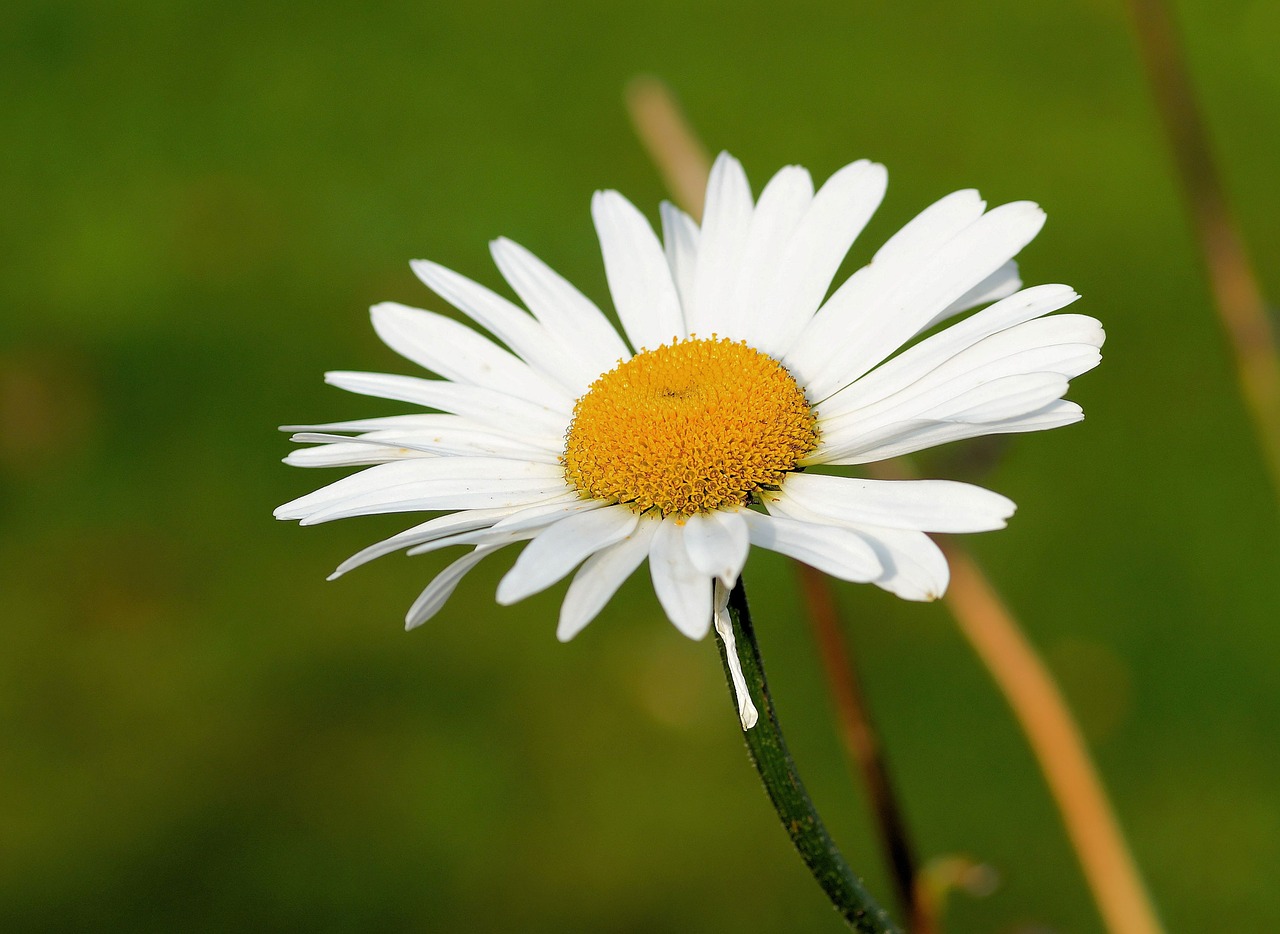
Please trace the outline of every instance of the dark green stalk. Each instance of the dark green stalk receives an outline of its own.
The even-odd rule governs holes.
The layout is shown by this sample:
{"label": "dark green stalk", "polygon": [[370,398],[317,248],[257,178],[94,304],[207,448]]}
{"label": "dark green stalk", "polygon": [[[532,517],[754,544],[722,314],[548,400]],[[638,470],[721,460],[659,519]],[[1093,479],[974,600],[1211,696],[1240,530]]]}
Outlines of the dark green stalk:
{"label": "dark green stalk", "polygon": [[[850,927],[863,934],[900,934],[886,912],[878,906],[851,870],[829,835],[805,789],[785,743],[768,689],[743,586],[740,578],[729,597],[728,610],[737,644],[737,653],[747,684],[760,715],[757,725],[743,732],[749,753],[785,830],[811,873]],[[727,675],[730,669],[724,642],[719,640],[720,651]]]}

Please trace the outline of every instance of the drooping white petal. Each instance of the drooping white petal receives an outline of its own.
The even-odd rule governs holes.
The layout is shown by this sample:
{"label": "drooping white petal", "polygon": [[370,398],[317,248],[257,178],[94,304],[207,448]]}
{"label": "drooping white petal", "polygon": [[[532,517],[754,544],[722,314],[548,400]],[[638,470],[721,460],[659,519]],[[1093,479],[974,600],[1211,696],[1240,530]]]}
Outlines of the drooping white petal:
{"label": "drooping white petal", "polygon": [[764,497],[764,504],[775,522],[790,520],[814,529],[824,528],[855,537],[872,550],[881,570],[868,581],[902,598],[915,601],[931,601],[944,594],[949,578],[949,569],[942,551],[925,533],[913,530],[883,528],[871,525],[825,524],[830,521],[797,503],[784,491]]}
{"label": "drooping white petal", "polygon": [[653,537],[650,549],[650,569],[656,595],[671,622],[684,634],[693,639],[703,639],[712,624],[712,579],[694,566],[683,543],[683,527],[671,519],[663,519]]}
{"label": "drooping white petal", "polygon": [[580,376],[589,380],[612,369],[619,361],[630,358],[630,353],[617,332],[597,306],[580,291],[525,248],[506,238],[499,238],[491,243],[491,253],[502,274],[532,313],[547,329],[550,335],[570,352],[581,364]]}
{"label": "drooping white petal", "polygon": [[693,290],[700,232],[696,222],[687,214],[669,202],[664,201],[659,205],[663,234],[664,249],[673,280],[676,286],[687,326],[692,305]]}
{"label": "drooping white petal", "polygon": [[853,243],[882,201],[887,183],[887,173],[883,165],[863,160],[840,169],[819,190],[776,263],[773,279],[764,299],[760,330],[747,341],[777,359],[782,359],[811,320],[826,294],[840,265]]}
{"label": "drooping white petal", "polygon": [[450,380],[483,387],[537,403],[556,411],[571,412],[574,400],[565,390],[534,370],[526,363],[465,325],[437,313],[408,307],[395,302],[385,302],[371,307],[371,317],[377,335],[392,349],[407,359]]}
{"label": "drooping white petal", "polygon": [[752,219],[753,205],[750,187],[740,163],[726,153],[721,153],[714,162],[709,176],[693,286],[693,298],[688,317],[688,331],[705,338],[714,330],[722,330],[733,318],[732,302],[735,297],[735,285]]}
{"label": "drooping white petal", "polygon": [[473,551],[450,564],[434,578],[412,605],[406,616],[406,630],[411,630],[421,625],[439,612],[465,575],[486,557],[503,546],[499,545],[479,546]]}
{"label": "drooping white petal", "polygon": [[620,320],[633,348],[653,349],[688,335],[683,312],[663,248],[648,221],[629,201],[616,191],[603,191],[595,194],[592,200],[592,211],[602,252],[608,284]]}
{"label": "drooping white petal", "polygon": [[872,582],[903,599],[926,602],[938,599],[944,594],[949,582],[949,566],[940,548],[923,532],[909,530],[863,527],[858,530],[876,550],[886,571]]}
{"label": "drooping white petal", "polygon": [[747,522],[751,542],[760,547],[786,555],[843,580],[858,582],[873,581],[883,572],[882,564],[876,552],[863,537],[847,529],[744,510],[741,515]]}
{"label": "drooping white petal", "polygon": [[444,380],[431,380],[399,375],[342,371],[332,371],[325,374],[325,382],[351,392],[417,404],[461,416],[498,429],[512,429],[521,436],[532,434],[543,437],[562,437],[570,416],[521,399],[481,387],[463,385]]}
{"label": "drooping white petal", "polygon": [[729,666],[731,680],[735,694],[741,724],[744,731],[753,728],[758,721],[758,712],[751,698],[738,654],[732,622],[727,609],[729,591],[724,584],[717,580],[714,595],[714,626],[724,645],[725,656]]}
{"label": "drooping white petal", "polygon": [[504,343],[520,357],[544,375],[568,389],[574,398],[581,394],[594,376],[585,378],[583,365],[549,335],[544,327],[528,313],[500,295],[449,269],[426,260],[413,260],[410,267],[422,282]]}
{"label": "drooping white petal", "polygon": [[623,583],[648,556],[653,537],[662,520],[652,515],[642,515],[629,535],[620,541],[596,552],[586,559],[575,575],[567,591],[561,608],[556,637],[563,642],[569,641],[594,619]]}
{"label": "drooping white petal", "polygon": [[704,574],[717,578],[730,588],[735,584],[748,556],[750,541],[745,520],[736,511],[719,510],[706,513],[697,513],[687,519],[684,530],[684,545],[695,568]]}
{"label": "drooping white petal", "polygon": [[891,253],[889,262],[873,262],[850,278],[827,302],[783,361],[818,401],[854,381],[891,354],[947,308],[1013,258],[1041,229],[1045,214],[1031,202],[1017,202],[994,208],[936,249],[915,255],[905,251]]}
{"label": "drooping white petal", "polygon": [[524,550],[515,564],[500,583],[497,593],[498,603],[508,605],[540,591],[560,580],[592,553],[624,539],[636,527],[637,515],[625,505],[616,505],[590,511],[577,513],[561,520],[541,531]]}
{"label": "drooping white petal", "polygon": [[777,172],[765,187],[751,216],[736,274],[725,300],[714,305],[705,321],[699,321],[697,330],[701,333],[715,332],[752,343],[768,323],[763,320],[767,299],[776,277],[778,261],[813,200],[813,182],[808,172],[799,166],[788,166]]}
{"label": "drooping white petal", "polygon": [[970,484],[944,480],[912,480],[890,481],[801,473],[792,473],[786,477],[782,488],[788,498],[825,519],[856,526],[866,525],[937,532],[975,532],[1003,528],[1017,506],[1001,495]]}

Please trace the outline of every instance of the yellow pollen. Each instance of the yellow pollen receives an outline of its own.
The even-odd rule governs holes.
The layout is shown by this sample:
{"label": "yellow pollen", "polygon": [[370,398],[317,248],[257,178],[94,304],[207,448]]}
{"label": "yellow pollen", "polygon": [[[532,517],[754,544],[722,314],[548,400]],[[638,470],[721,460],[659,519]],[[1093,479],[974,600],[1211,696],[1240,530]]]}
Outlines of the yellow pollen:
{"label": "yellow pollen", "polygon": [[775,487],[817,443],[816,422],[801,388],[781,364],[743,343],[714,337],[707,339],[692,338],[641,352],[597,379],[575,405],[562,459],[568,481],[585,495],[629,506],[638,513],[657,508],[665,516],[686,516],[750,502],[762,489]]}

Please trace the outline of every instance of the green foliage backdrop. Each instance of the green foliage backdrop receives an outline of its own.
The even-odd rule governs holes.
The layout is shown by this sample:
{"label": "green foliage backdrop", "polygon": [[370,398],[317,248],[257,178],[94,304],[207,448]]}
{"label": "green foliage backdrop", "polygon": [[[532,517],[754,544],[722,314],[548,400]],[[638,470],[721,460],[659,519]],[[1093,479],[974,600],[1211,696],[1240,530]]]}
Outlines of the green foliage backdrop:
{"label": "green foliage backdrop", "polygon": [[[1069,694],[1171,930],[1280,930],[1280,856],[1279,525],[1120,5],[1114,2],[852,3],[121,3],[15,0],[0,17],[0,617],[0,928],[9,931],[351,931],[712,932],[838,930],[838,923],[788,847],[747,760],[712,643],[689,643],[662,620],[645,580],[637,579],[576,642],[553,639],[560,588],[504,610],[491,602],[502,560],[476,571],[436,621],[406,636],[401,613],[449,555],[385,559],[331,585],[322,578],[344,556],[408,522],[384,517],[302,530],[270,520],[271,508],[332,476],[283,468],[277,425],[397,411],[323,386],[323,369],[411,370],[373,337],[364,309],[383,299],[444,309],[409,273],[408,259],[426,256],[497,287],[485,243],[506,234],[534,250],[600,302],[608,297],[587,210],[592,189],[616,186],[654,217],[662,186],[629,129],[620,100],[625,81],[643,71],[669,80],[709,145],[738,154],[757,187],[783,163],[803,163],[819,178],[863,155],[889,165],[890,195],[853,261],[934,198],[975,185],[993,202],[1032,197],[1047,208],[1050,224],[1022,258],[1027,282],[1070,282],[1110,332],[1103,365],[1072,387],[1089,418],[1068,430],[937,452],[925,470],[984,482],[1020,503],[1010,529],[970,540]],[[926,856],[964,852],[997,868],[1003,884],[990,898],[952,902],[948,930],[1096,932],[1100,927],[1033,761],[1001,700],[941,607],[902,604],[871,588],[839,587],[910,820]],[[1177,6],[1218,152],[1268,294],[1280,296],[1280,6],[1260,0],[1187,0]],[[861,793],[845,769],[788,566],[758,554],[746,572],[777,703],[805,776],[847,856],[887,896]]]}

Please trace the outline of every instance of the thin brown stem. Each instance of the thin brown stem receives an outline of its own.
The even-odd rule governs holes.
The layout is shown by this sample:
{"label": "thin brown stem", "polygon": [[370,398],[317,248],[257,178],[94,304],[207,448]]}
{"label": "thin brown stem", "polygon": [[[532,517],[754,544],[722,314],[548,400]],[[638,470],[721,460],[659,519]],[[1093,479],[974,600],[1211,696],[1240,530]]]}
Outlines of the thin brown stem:
{"label": "thin brown stem", "polygon": [[913,934],[935,934],[937,927],[928,894],[919,873],[915,854],[901,809],[893,791],[883,747],[874,725],[863,689],[857,664],[840,629],[839,613],[829,578],[819,571],[803,563],[795,562],[812,629],[837,717],[840,736],[851,763],[861,775],[890,868],[899,905]]}
{"label": "thin brown stem", "polygon": [[1163,122],[1209,278],[1213,299],[1233,351],[1241,393],[1249,409],[1276,492],[1280,495],[1280,355],[1264,298],[1242,237],[1231,213],[1221,175],[1213,156],[1209,135],[1197,103],[1174,19],[1166,0],[1129,0],[1138,39],[1157,109]]}

